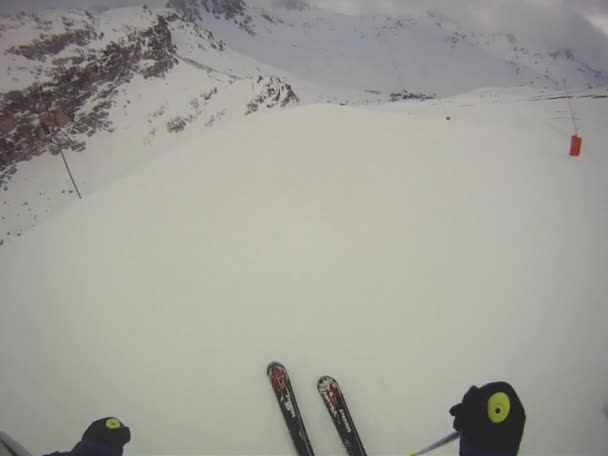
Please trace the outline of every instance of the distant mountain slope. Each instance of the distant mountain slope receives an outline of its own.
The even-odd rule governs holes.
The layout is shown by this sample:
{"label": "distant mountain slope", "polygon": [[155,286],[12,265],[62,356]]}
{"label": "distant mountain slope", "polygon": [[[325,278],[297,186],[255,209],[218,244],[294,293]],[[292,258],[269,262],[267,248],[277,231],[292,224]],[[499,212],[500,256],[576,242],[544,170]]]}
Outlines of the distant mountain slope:
{"label": "distant mountain slope", "polygon": [[578,61],[572,51],[562,49],[546,51],[529,49],[512,34],[485,34],[465,29],[441,14],[432,12],[418,13],[403,17],[389,17],[371,16],[356,17],[333,14],[317,9],[290,10],[275,8],[271,11],[260,9],[250,9],[255,35],[250,34],[238,27],[228,27],[216,22],[208,24],[211,30],[220,34],[229,47],[302,78],[325,86],[380,90],[384,92],[405,89],[415,92],[436,93],[443,96],[461,93],[483,87],[508,87],[524,85],[548,89],[562,89],[564,78],[569,88],[592,88],[608,84],[608,75],[595,71],[585,63]]}

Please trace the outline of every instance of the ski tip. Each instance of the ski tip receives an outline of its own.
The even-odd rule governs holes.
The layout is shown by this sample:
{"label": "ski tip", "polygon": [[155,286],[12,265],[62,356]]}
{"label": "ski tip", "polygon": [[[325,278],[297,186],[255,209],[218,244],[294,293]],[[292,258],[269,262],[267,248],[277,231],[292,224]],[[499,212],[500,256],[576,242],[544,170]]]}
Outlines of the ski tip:
{"label": "ski tip", "polygon": [[337,384],[337,381],[332,377],[327,375],[323,375],[318,379],[317,386],[321,386],[324,384],[329,383],[333,383]]}
{"label": "ski tip", "polygon": [[269,376],[273,368],[278,368],[284,370],[286,370],[283,364],[279,362],[275,361],[271,361],[267,366],[266,371]]}
{"label": "ski tip", "polygon": [[416,456],[416,452],[411,452],[407,454],[409,455],[407,456]]}

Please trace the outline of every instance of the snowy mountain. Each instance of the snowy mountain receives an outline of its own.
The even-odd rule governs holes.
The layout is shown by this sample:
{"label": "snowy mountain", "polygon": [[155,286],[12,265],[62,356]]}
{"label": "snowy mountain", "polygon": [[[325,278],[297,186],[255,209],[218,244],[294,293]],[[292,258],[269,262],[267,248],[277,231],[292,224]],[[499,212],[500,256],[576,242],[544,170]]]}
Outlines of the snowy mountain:
{"label": "snowy mountain", "polygon": [[134,7],[100,11],[52,10],[41,13],[0,17],[0,210],[0,243],[18,236],[76,196],[59,152],[63,152],[81,192],[87,196],[155,156],[173,148],[176,138],[197,138],[201,131],[268,110],[309,103],[374,104],[411,99],[426,100],[488,87],[529,86],[544,90],[590,90],[608,85],[608,77],[581,62],[568,50],[542,51],[529,49],[514,36],[506,34],[486,35],[466,30],[438,12],[419,11],[403,17],[349,17],[307,7],[304,2],[287,2],[292,8],[264,8],[238,0],[171,0],[163,7]]}
{"label": "snowy mountain", "polygon": [[[608,342],[608,242],[608,157],[606,153],[607,77],[581,62],[568,50],[532,50],[513,35],[485,35],[464,29],[440,13],[417,11],[403,17],[343,16],[312,8],[298,0],[282,0],[289,8],[264,8],[236,0],[171,0],[167,5],[94,11],[55,11],[0,17],[0,368],[0,426],[36,454],[68,449],[79,439],[85,425],[102,416],[119,415],[134,431],[128,455],[294,454],[264,370],[269,360],[282,360],[290,370],[311,439],[318,454],[345,454],[314,387],[319,375],[331,374],[340,381],[369,454],[403,455],[446,434],[452,427],[447,410],[472,384],[504,379],[514,384],[528,412],[521,454],[602,456],[608,453],[604,404],[608,402],[608,372],[604,352]],[[567,156],[575,128],[583,138],[582,157]],[[76,199],[63,157],[84,197]],[[435,454],[456,455],[453,444]]]}

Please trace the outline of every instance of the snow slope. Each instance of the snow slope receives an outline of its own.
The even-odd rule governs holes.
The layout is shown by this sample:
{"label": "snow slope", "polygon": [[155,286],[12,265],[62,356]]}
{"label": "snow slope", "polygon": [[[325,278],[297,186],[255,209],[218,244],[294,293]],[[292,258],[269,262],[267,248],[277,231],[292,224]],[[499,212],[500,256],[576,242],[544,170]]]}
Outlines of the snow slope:
{"label": "snow slope", "polygon": [[[311,438],[319,454],[344,454],[314,386],[318,376],[329,372],[341,381],[369,454],[403,454],[448,432],[451,424],[447,411],[470,385],[503,378],[515,384],[527,408],[528,420],[522,455],[604,455],[608,450],[603,405],[608,398],[608,370],[603,353],[608,342],[608,280],[608,214],[604,120],[608,114],[606,99],[586,97],[574,101],[586,134],[582,158],[568,158],[569,126],[562,113],[565,100],[540,98],[531,90],[485,91],[453,98],[448,105],[454,120],[446,123],[436,102],[394,104],[376,109],[315,105],[266,114],[193,138],[40,224],[1,250],[0,389],[0,426],[37,453],[71,447],[90,420],[115,413],[131,425],[134,438],[128,454],[294,454],[265,374],[266,363],[277,358],[289,367]],[[457,454],[454,444],[437,454]]]}

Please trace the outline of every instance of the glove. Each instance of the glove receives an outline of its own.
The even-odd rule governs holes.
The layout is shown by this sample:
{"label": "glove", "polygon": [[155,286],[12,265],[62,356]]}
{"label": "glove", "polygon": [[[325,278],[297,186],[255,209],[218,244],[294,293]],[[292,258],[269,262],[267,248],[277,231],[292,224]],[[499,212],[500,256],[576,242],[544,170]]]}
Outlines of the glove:
{"label": "glove", "polygon": [[461,432],[460,449],[460,456],[473,456],[488,455],[513,456],[517,455],[522,437],[525,423],[525,412],[521,402],[512,386],[505,382],[498,382],[488,384],[480,388],[473,386],[464,396],[462,402],[452,407],[449,412],[454,417],[453,428]]}
{"label": "glove", "polygon": [[130,441],[131,436],[130,429],[123,424],[120,420],[112,417],[108,417],[93,422],[85,431],[80,442],[69,452],[54,452],[45,456],[122,456],[124,445]]}
{"label": "glove", "polygon": [[108,417],[93,422],[86,430],[83,435],[81,440],[72,451],[72,456],[122,456],[124,445],[129,442],[131,438],[130,429],[124,425],[118,418]]}

